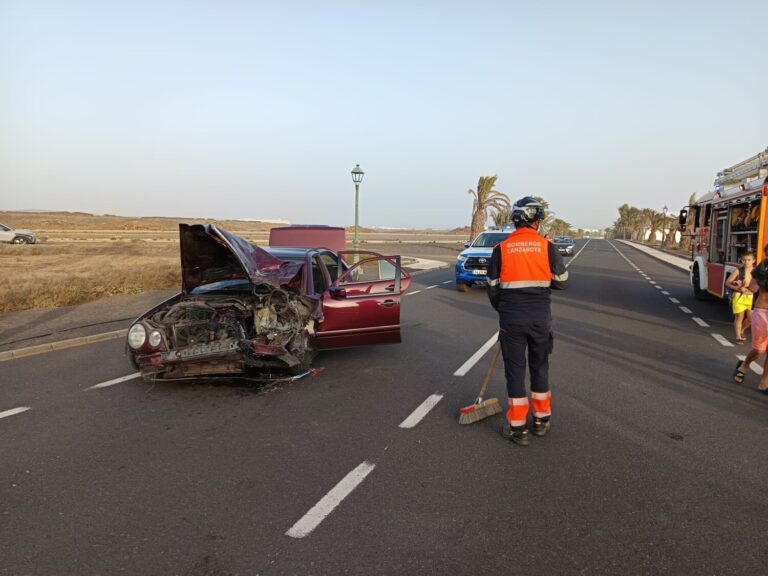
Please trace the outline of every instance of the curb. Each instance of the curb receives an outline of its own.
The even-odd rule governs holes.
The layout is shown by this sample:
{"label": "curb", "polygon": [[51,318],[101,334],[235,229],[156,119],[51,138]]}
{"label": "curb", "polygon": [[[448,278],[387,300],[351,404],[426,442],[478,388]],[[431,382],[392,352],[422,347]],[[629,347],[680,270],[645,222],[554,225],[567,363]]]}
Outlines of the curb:
{"label": "curb", "polygon": [[409,275],[412,277],[434,271],[448,269],[452,267],[452,264],[445,263],[445,265],[437,267],[426,269],[418,269],[411,271],[409,271]]}
{"label": "curb", "polygon": [[[642,244],[631,241],[623,240],[617,240],[621,243],[662,262],[676,269],[689,273],[690,271],[691,262],[686,260],[680,256],[674,255],[664,251]],[[671,261],[663,257],[665,256],[682,260],[686,264]]]}
{"label": "curb", "polygon": [[[45,344],[31,346],[14,350],[0,352],[0,362],[22,358],[54,351],[66,349],[93,343],[127,337],[127,328],[115,331],[63,340]],[[409,272],[411,277],[417,276],[426,273],[450,268],[452,264],[446,263],[444,265],[426,269],[417,269]]]}
{"label": "curb", "polygon": [[51,343],[32,346],[10,351],[0,352],[0,362],[31,356],[54,351],[66,349],[88,344],[115,339],[122,338],[127,335],[127,329],[120,330],[64,340]]}

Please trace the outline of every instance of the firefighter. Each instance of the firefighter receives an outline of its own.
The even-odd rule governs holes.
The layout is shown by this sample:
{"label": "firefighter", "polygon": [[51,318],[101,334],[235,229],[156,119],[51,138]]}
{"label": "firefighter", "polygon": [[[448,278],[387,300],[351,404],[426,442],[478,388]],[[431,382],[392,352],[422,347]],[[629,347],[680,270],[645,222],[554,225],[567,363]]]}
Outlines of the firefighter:
{"label": "firefighter", "polygon": [[545,436],[550,429],[551,395],[548,378],[549,356],[554,348],[551,324],[550,289],[565,289],[568,281],[568,273],[561,256],[553,243],[540,235],[539,228],[544,217],[544,208],[534,197],[524,197],[515,203],[510,216],[517,229],[509,237],[494,248],[488,272],[490,302],[499,314],[499,337],[504,363],[508,394],[508,410],[506,415],[509,425],[502,428],[502,436],[523,447],[529,444],[528,419],[529,401],[525,386],[526,352],[530,371],[531,389],[531,402],[533,406],[533,435]]}

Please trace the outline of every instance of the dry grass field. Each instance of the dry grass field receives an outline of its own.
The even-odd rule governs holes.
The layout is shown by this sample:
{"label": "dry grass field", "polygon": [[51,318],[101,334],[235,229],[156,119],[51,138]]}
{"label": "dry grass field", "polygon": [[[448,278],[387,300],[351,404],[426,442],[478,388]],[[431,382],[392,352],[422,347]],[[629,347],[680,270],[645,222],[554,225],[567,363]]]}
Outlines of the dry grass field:
{"label": "dry grass field", "polygon": [[[269,231],[273,223],[163,218],[132,218],[71,213],[0,212],[0,222],[13,227],[35,230],[39,239],[37,245],[20,245],[0,244],[0,312],[73,305],[108,296],[139,293],[149,290],[175,288],[180,286],[178,223],[215,223],[257,244],[266,245]],[[370,249],[386,253],[450,260],[454,258],[467,236],[464,230],[444,232],[422,231],[390,231],[364,230],[361,239]]]}

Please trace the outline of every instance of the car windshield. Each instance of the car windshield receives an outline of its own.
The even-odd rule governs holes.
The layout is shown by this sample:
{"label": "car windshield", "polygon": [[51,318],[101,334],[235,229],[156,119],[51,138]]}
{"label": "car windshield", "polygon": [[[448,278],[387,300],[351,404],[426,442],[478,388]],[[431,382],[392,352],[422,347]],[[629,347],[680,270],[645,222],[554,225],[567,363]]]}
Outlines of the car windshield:
{"label": "car windshield", "polygon": [[496,233],[483,233],[477,237],[472,245],[474,247],[495,247],[499,243],[506,239],[510,233],[508,232],[500,232]]}
{"label": "car windshield", "polygon": [[570,238],[566,237],[556,237],[555,239],[555,243],[562,244],[572,244],[572,240]]}
{"label": "car windshield", "polygon": [[248,290],[251,285],[250,281],[242,279],[232,279],[230,280],[226,280],[214,282],[196,287],[191,292],[191,294],[207,294],[215,292],[243,291]]}

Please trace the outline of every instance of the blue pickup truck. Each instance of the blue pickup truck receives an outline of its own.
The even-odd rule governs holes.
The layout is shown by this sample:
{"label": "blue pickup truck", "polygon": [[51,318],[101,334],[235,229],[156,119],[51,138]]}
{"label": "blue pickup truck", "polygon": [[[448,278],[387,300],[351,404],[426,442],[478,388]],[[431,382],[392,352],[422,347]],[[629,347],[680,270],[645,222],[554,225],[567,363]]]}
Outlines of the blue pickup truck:
{"label": "blue pickup truck", "polygon": [[514,229],[510,228],[501,230],[485,231],[478,235],[471,244],[467,242],[466,249],[459,254],[455,268],[456,287],[458,291],[465,292],[474,284],[487,284],[487,269],[494,247],[507,238]]}

